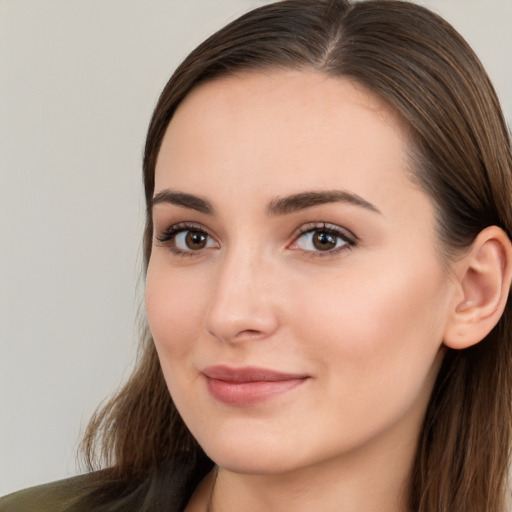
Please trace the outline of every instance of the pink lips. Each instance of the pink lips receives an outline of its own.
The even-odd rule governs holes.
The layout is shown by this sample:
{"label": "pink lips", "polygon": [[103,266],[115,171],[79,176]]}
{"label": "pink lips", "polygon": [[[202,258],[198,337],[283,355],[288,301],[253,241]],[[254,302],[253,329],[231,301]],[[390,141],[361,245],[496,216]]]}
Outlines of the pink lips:
{"label": "pink lips", "polygon": [[309,377],[305,375],[283,373],[268,369],[254,367],[234,368],[222,365],[206,367],[202,372],[205,376],[209,392],[215,399],[228,405],[245,406],[262,402],[293,389],[306,381]]}

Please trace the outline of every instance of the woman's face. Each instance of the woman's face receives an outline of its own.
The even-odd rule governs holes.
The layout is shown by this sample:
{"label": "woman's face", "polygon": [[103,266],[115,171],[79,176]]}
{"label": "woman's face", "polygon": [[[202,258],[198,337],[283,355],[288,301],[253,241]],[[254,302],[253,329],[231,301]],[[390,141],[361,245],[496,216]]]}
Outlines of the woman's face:
{"label": "woman's face", "polygon": [[236,471],[261,473],[282,472],[327,462],[348,460],[361,453],[411,457],[442,354],[443,334],[456,288],[437,254],[433,207],[429,198],[410,181],[406,151],[408,140],[398,121],[378,99],[348,80],[330,78],[316,72],[278,71],[245,74],[221,79],[196,88],[180,106],[168,128],[157,160],[154,208],[154,241],[147,274],[146,303],[149,322],[170,394],[188,427],[207,453],[219,465]]}

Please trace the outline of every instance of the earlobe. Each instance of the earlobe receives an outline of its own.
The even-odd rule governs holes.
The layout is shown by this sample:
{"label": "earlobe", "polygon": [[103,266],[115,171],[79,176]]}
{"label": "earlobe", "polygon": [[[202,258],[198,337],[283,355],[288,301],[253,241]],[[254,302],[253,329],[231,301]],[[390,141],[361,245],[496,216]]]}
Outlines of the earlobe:
{"label": "earlobe", "polygon": [[474,345],[485,338],[498,322],[504,310],[510,290],[512,275],[512,245],[510,240],[503,230],[495,226],[491,226],[479,233],[472,245],[470,250],[457,264],[458,283],[461,293],[455,304],[446,328],[444,338],[444,344],[450,348],[461,349]]}

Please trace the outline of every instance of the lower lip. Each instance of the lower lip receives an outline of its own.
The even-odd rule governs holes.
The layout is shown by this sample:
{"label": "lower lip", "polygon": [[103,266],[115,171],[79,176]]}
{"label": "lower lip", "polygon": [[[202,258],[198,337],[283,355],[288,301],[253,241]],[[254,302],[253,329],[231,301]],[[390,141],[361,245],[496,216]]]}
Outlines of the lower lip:
{"label": "lower lip", "polygon": [[304,383],[307,379],[301,378],[285,380],[271,381],[243,382],[236,382],[213,379],[206,377],[209,393],[217,400],[228,405],[239,406],[246,406],[264,402],[294,389]]}

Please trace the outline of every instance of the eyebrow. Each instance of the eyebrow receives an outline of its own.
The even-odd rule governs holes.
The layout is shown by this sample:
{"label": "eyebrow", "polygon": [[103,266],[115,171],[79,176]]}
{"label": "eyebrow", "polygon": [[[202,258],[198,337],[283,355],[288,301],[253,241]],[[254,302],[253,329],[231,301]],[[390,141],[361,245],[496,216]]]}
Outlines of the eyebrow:
{"label": "eyebrow", "polygon": [[[298,211],[320,205],[332,203],[348,203],[381,214],[377,207],[356,194],[343,190],[329,190],[327,191],[311,191],[303,192],[284,197],[279,197],[272,200],[268,205],[266,211],[267,215],[272,216],[286,215]],[[206,214],[213,215],[215,211],[212,203],[205,199],[191,194],[175,191],[169,189],[165,189],[155,194],[151,203],[153,207],[158,204],[167,203],[194,210]]]}
{"label": "eyebrow", "polygon": [[152,199],[152,207],[158,204],[167,203],[195,210],[199,212],[212,215],[214,211],[213,205],[207,200],[191,194],[173,191],[168,188],[157,193]]}
{"label": "eyebrow", "polygon": [[315,206],[331,203],[346,203],[367,209],[367,210],[381,214],[377,207],[356,194],[342,190],[330,190],[326,191],[312,191],[304,192],[272,200],[267,207],[267,214],[273,216],[280,215],[284,215]]}

